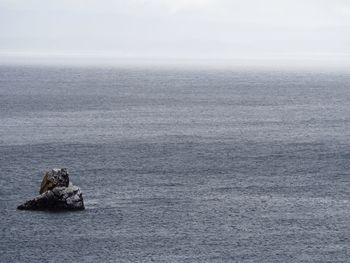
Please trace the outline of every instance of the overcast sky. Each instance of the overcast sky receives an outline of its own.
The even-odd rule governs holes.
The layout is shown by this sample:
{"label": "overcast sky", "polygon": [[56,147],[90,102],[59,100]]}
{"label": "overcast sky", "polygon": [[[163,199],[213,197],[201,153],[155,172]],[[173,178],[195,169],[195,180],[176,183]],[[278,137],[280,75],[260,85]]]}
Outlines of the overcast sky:
{"label": "overcast sky", "polygon": [[5,59],[20,56],[60,58],[64,57],[157,59],[163,60],[176,59],[199,60],[234,60],[239,61],[258,60],[265,61],[277,59],[302,63],[320,61],[331,64],[350,65],[350,0],[344,0],[0,0],[0,58]]}

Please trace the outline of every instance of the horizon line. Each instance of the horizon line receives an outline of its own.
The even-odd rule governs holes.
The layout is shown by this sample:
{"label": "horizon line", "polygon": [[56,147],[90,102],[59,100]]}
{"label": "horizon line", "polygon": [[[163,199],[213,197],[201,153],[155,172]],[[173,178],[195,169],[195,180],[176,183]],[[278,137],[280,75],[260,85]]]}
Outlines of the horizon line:
{"label": "horizon line", "polygon": [[350,53],[316,53],[312,54],[300,53],[291,53],[257,54],[236,56],[218,57],[197,57],[175,56],[170,57],[155,55],[153,56],[121,55],[111,52],[106,52],[86,51],[82,52],[68,51],[43,52],[31,51],[0,51],[0,65],[40,65],[85,66],[153,66],[165,67],[168,66],[182,67],[230,67],[277,68],[313,69],[330,70],[344,70],[349,71],[350,63]]}

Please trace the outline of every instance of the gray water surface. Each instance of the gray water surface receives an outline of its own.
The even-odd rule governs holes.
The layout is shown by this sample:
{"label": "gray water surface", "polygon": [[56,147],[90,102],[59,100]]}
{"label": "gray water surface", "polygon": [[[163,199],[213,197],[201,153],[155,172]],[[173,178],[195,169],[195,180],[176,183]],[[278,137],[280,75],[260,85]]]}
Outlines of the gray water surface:
{"label": "gray water surface", "polygon": [[[2,67],[0,72],[0,262],[350,262],[350,74],[340,73],[239,71],[235,70],[205,70],[30,67]],[[37,194],[44,171],[53,167],[68,167],[72,183],[81,186],[87,210],[79,212],[36,212],[15,210],[17,205]]]}

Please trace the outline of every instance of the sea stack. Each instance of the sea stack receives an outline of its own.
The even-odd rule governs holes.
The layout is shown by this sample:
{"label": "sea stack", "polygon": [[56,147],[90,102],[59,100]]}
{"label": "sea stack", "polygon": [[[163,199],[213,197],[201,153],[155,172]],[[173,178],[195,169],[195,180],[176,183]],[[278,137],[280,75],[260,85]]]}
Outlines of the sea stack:
{"label": "sea stack", "polygon": [[79,187],[73,185],[69,180],[69,176],[66,168],[56,168],[46,172],[43,178],[39,192],[40,195],[36,196],[34,199],[28,201],[23,204],[16,207],[21,210],[83,210],[84,206],[82,194]]}

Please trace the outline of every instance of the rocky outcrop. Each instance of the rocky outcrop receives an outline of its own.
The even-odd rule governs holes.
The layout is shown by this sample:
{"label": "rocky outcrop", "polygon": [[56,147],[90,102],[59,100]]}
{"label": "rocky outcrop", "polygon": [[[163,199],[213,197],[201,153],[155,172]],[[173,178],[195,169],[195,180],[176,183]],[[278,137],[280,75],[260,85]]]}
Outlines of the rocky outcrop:
{"label": "rocky outcrop", "polygon": [[69,182],[69,178],[67,170],[64,168],[62,169],[54,169],[45,173],[44,177],[41,184],[40,191],[40,195],[39,195],[33,199],[26,202],[18,207],[18,209],[23,210],[83,210],[84,206],[82,194],[79,187],[75,186]]}
{"label": "rocky outcrop", "polygon": [[46,172],[42,181],[39,193],[41,194],[56,187],[68,187],[69,183],[69,178],[68,174],[67,169],[63,168],[59,169],[53,169],[49,171]]}

